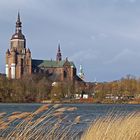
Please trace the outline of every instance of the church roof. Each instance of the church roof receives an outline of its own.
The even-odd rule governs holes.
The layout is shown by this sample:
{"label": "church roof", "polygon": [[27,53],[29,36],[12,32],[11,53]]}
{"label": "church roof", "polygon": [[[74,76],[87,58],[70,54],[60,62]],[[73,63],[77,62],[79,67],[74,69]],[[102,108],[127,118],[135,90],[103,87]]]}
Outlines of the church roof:
{"label": "church roof", "polygon": [[25,40],[25,37],[22,33],[22,22],[20,20],[20,15],[18,11],[18,15],[16,23],[16,30],[14,35],[13,33],[11,40],[14,39],[21,39]]}
{"label": "church roof", "polygon": [[11,41],[13,39],[21,39],[25,40],[25,37],[21,32],[17,32],[19,33],[14,33],[16,34],[12,35]]}
{"label": "church roof", "polygon": [[[63,67],[66,62],[66,60],[59,61],[49,60],[40,60],[32,59],[32,63],[33,67],[40,67],[53,68],[59,68]],[[76,68],[73,62],[72,61],[68,61],[71,67]]]}

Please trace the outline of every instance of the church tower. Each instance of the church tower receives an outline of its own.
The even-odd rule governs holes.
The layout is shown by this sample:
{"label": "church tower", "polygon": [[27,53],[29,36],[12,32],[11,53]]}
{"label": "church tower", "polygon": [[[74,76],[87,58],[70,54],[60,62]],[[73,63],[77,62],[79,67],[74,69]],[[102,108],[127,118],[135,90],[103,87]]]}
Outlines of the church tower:
{"label": "church tower", "polygon": [[62,57],[60,47],[60,43],[58,46],[58,49],[56,57],[56,61],[61,61],[62,59]]}
{"label": "church tower", "polygon": [[27,48],[26,47],[26,41],[25,37],[22,32],[22,23],[20,19],[20,15],[18,12],[18,17],[17,17],[15,33],[13,34],[11,39],[10,42],[10,50],[9,48],[6,52],[6,74],[7,78],[14,79],[18,79],[25,75],[31,74],[31,66],[32,68],[31,59],[31,53],[29,49]]}
{"label": "church tower", "polygon": [[80,65],[80,69],[79,76],[83,81],[84,79],[84,74],[83,70],[82,65]]}

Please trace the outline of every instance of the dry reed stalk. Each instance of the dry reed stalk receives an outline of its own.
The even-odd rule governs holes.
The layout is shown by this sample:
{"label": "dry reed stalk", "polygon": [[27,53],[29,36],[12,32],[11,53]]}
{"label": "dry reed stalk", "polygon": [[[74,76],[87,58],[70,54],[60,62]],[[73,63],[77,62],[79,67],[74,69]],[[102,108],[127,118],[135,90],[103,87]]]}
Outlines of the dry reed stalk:
{"label": "dry reed stalk", "polygon": [[[80,117],[78,117],[71,122],[65,124],[68,120],[66,115],[63,113],[66,111],[73,111],[77,109],[78,108],[72,107],[59,107],[62,105],[58,104],[51,107],[50,107],[47,105],[41,107],[34,112],[30,113],[31,112],[22,112],[24,113],[17,112],[13,112],[10,116],[6,116],[3,121],[3,124],[6,124],[1,127],[1,124],[0,127],[4,130],[1,134],[3,133],[5,137],[4,140],[32,140],[30,139],[39,140],[67,140],[68,137],[72,136],[71,131],[70,131],[73,125],[75,125],[75,122],[79,122],[80,121]],[[6,134],[5,136],[5,132],[7,132],[9,125],[12,122],[16,122],[16,126],[12,129],[10,130],[8,135]],[[65,125],[65,126],[63,125],[64,123]]]}
{"label": "dry reed stalk", "polygon": [[0,126],[4,123],[6,122],[2,120],[0,120],[0,121]]}
{"label": "dry reed stalk", "polygon": [[2,118],[5,114],[6,116],[6,112],[1,112],[0,114],[0,118]]}
{"label": "dry reed stalk", "polygon": [[18,119],[23,119],[29,116],[30,115],[32,114],[29,112],[24,112],[18,115]]}
{"label": "dry reed stalk", "polygon": [[10,122],[7,122],[3,121],[3,122],[0,126],[0,130],[4,130],[8,128],[9,128],[9,126]]}
{"label": "dry reed stalk", "polygon": [[83,135],[81,139],[82,140],[140,140],[140,113],[133,113],[123,117],[116,117],[112,118],[110,115],[108,118],[100,119],[93,123],[89,128]]}
{"label": "dry reed stalk", "polygon": [[62,107],[64,108],[59,108],[56,110],[54,111],[57,112],[63,112],[67,110],[67,107]]}
{"label": "dry reed stalk", "polygon": [[[22,133],[22,135],[23,133],[22,138],[24,134],[26,137],[32,138],[36,136],[37,134],[38,136],[41,135],[41,132],[44,133],[43,130],[44,129],[48,127],[50,125],[51,127],[51,123],[50,123],[52,120],[52,116],[49,120],[48,116],[44,117],[42,117],[38,119],[31,123],[33,124],[29,126],[28,124],[28,127],[26,126]],[[48,130],[45,130],[47,134],[48,134],[47,131]],[[51,131],[53,130],[51,129],[50,129]]]}
{"label": "dry reed stalk", "polygon": [[47,139],[51,140],[52,138],[52,140],[58,138],[57,136],[56,138],[56,133],[57,131],[60,135],[59,131],[61,127],[61,125],[60,125],[64,118],[62,119],[60,119],[56,120],[52,123],[49,122],[48,124],[49,126],[46,132],[48,132],[44,134],[43,137],[42,136],[40,133],[40,137],[42,137],[44,140]]}
{"label": "dry reed stalk", "polygon": [[77,116],[74,121],[76,123],[80,123],[81,116]]}
{"label": "dry reed stalk", "polygon": [[56,113],[68,111],[74,111],[78,109],[75,107],[64,107],[56,109],[54,113]]}
{"label": "dry reed stalk", "polygon": [[72,132],[72,127],[78,123],[80,122],[80,120],[81,116],[77,116],[71,123],[68,124],[70,125],[68,125],[62,130],[60,139],[58,140],[66,140],[71,139],[78,134],[79,130],[78,131],[75,129],[74,128]]}
{"label": "dry reed stalk", "polygon": [[[9,116],[8,116],[6,120],[9,121],[9,124],[13,122],[16,122],[17,123],[14,129],[15,130],[9,131],[9,133],[6,138],[6,140],[10,140],[10,138],[12,138],[16,136],[18,136],[19,133],[22,132],[23,129],[26,125],[29,120],[30,120],[31,116],[32,113],[30,112],[22,112],[24,113],[16,112],[18,113],[13,113]],[[13,115],[14,114],[16,115]],[[18,121],[19,120],[21,121]]]}
{"label": "dry reed stalk", "polygon": [[66,109],[68,110],[66,111],[73,111],[77,110],[77,107],[70,107]]}
{"label": "dry reed stalk", "polygon": [[15,112],[12,112],[11,116],[12,115],[17,115],[23,113],[21,112],[17,112],[19,111]]}
{"label": "dry reed stalk", "polygon": [[53,105],[53,109],[54,107],[55,109],[61,107],[63,105],[61,104],[57,104]]}
{"label": "dry reed stalk", "polygon": [[0,130],[4,130],[8,128],[9,127],[8,124],[4,124],[0,126]]}
{"label": "dry reed stalk", "polygon": [[24,112],[22,113],[21,113],[9,116],[8,119],[9,121],[13,121],[17,119],[24,119],[28,117],[31,113],[29,112]]}
{"label": "dry reed stalk", "polygon": [[[62,115],[60,119],[60,115],[59,117],[55,125],[52,127],[54,129],[51,131],[50,131],[49,136],[47,132],[47,137],[45,138],[53,140],[55,139],[58,140],[68,140],[68,139],[73,137],[73,134],[71,132],[72,126],[74,126],[75,122],[75,120],[71,122],[68,121],[70,120],[66,118],[69,116],[62,117]],[[77,109],[78,108],[72,107],[64,107],[66,108],[61,108],[56,110],[56,114],[63,113],[65,111],[73,111]],[[63,127],[59,124],[61,123],[65,124],[66,126],[62,128]],[[60,122],[58,122],[59,119]],[[76,132],[75,134],[77,134]],[[59,111],[61,112],[58,112]],[[65,123],[66,121],[66,124]]]}
{"label": "dry reed stalk", "polygon": [[49,106],[48,108],[48,105],[44,105],[42,106],[34,112],[33,111],[33,115],[36,115],[46,110],[48,110]]}
{"label": "dry reed stalk", "polygon": [[[48,119],[47,121],[45,121],[44,120],[54,115],[51,113],[54,112],[54,111],[50,109],[50,112],[47,112],[46,116],[45,114],[44,114],[37,119],[33,122],[32,123],[30,119],[29,121],[25,126],[23,130],[22,128],[22,134],[20,131],[18,134],[18,138],[24,137],[24,136],[28,137],[29,133],[30,134],[29,138],[31,135],[37,135],[35,134],[39,132],[36,130],[43,129],[40,127],[44,126],[41,124],[43,121],[45,122],[42,124],[47,123]],[[30,116],[35,116],[36,113],[36,115],[46,110],[47,108],[48,110],[48,106],[44,105],[46,106],[41,107],[36,111],[31,114]],[[26,123],[24,121],[21,126],[20,124],[16,129],[20,129],[20,127]],[[15,134],[15,132],[10,134],[11,136]],[[40,125],[39,127],[37,126]]]}
{"label": "dry reed stalk", "polygon": [[[36,120],[35,121],[34,126],[32,126],[32,128],[35,127],[34,128],[41,123],[42,124],[38,127],[37,128],[38,130],[43,128],[45,124],[45,128],[46,126],[47,125],[52,125],[50,123],[54,118],[55,120],[56,115],[59,115],[57,114],[62,115],[63,113],[66,109],[67,108],[59,108],[58,111],[56,111],[53,109],[57,107],[56,106],[54,107],[53,105],[51,109],[50,107],[50,109],[45,116],[44,114],[41,116],[39,116],[41,117]],[[34,133],[34,134],[37,133],[36,129]],[[58,122],[58,119],[56,123],[55,126]],[[51,129],[50,129],[51,131],[53,130]],[[61,105],[57,106],[58,107]],[[59,111],[61,112],[58,112]],[[54,127],[53,128],[54,130]]]}
{"label": "dry reed stalk", "polygon": [[[64,111],[68,110],[67,109],[70,111],[72,111],[76,108],[69,108],[63,107],[63,108],[55,109],[57,110],[50,109],[50,112],[47,112],[47,115],[44,116],[44,114],[42,118],[42,116],[38,119],[34,121],[36,122],[32,125],[32,130],[30,129],[25,129],[29,131],[24,132],[25,136],[26,134],[26,138],[29,132],[30,133],[29,138],[37,136],[39,138],[37,139],[42,138],[42,133],[44,134],[44,132],[42,130],[40,133],[40,129],[41,130],[45,129],[47,135],[44,135],[44,137],[46,139],[52,139],[58,135],[57,133],[56,135],[56,131],[58,134],[59,127],[60,127],[60,123],[64,120],[64,118],[58,119],[54,121],[56,122],[51,123],[53,119],[55,119],[57,113],[57,116],[59,113],[59,115],[61,114],[62,115]],[[62,133],[61,131],[59,134],[61,135]],[[46,130],[45,128],[48,126],[48,127]],[[33,130],[33,128],[34,128],[36,129]],[[54,106],[52,107],[53,109],[54,107]],[[41,125],[38,124],[42,123],[41,124]],[[32,132],[32,136],[31,134]],[[56,105],[55,107],[56,108]]]}
{"label": "dry reed stalk", "polygon": [[67,121],[67,117],[66,115],[63,119],[59,119],[61,120],[55,124],[52,128],[53,128],[53,130],[49,132],[49,136],[48,134],[46,138],[50,140],[50,139],[53,140],[69,140],[69,135],[71,135],[71,131],[70,131],[73,125],[73,123],[69,123],[67,124],[63,127],[62,128],[61,123],[65,123],[63,122]]}
{"label": "dry reed stalk", "polygon": [[52,114],[56,117],[59,117],[60,118],[63,113],[64,112],[54,112],[54,114]]}

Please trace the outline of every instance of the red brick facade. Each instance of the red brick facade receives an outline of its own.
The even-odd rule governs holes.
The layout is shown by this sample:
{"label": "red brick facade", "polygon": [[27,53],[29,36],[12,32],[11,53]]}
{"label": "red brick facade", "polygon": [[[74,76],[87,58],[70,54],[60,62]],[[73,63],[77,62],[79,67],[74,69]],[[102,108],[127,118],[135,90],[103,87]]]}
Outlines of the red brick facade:
{"label": "red brick facade", "polygon": [[16,29],[15,33],[12,37],[10,41],[10,49],[7,50],[6,55],[6,76],[11,79],[18,79],[22,77],[24,75],[29,75],[33,73],[43,73],[49,76],[52,81],[74,81],[77,77],[76,72],[76,68],[73,62],[69,61],[66,57],[66,60],[62,60],[62,57],[60,48],[60,44],[59,43],[58,50],[56,56],[56,60],[36,60],[31,58],[31,54],[30,50],[26,48],[26,41],[25,37],[22,33],[22,24],[20,20],[20,16],[18,13],[18,17],[16,23]]}
{"label": "red brick facade", "polygon": [[26,48],[26,41],[25,37],[22,33],[22,28],[21,24],[22,24],[20,20],[20,16],[18,13],[18,16],[16,24],[16,29],[15,33],[12,37],[10,41],[10,49],[7,50],[6,55],[6,76],[11,79],[19,79],[23,75],[31,74],[32,70],[31,58],[31,54],[30,50]]}

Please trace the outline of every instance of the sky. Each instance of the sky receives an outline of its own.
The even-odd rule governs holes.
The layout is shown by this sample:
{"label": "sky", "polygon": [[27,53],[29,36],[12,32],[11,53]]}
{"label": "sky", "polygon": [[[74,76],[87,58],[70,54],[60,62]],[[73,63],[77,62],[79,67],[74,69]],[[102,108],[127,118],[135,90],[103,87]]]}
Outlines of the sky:
{"label": "sky", "polygon": [[88,81],[94,82],[95,80],[99,82],[107,81],[111,81],[118,80],[125,76],[130,74],[140,78],[140,0],[11,0],[13,1],[5,0],[1,0],[0,3],[0,72],[3,73],[5,72],[5,53],[8,48],[10,48],[10,39],[12,35],[15,31],[15,23],[17,18],[17,14],[19,10],[20,12],[23,29],[23,34],[25,35],[27,42],[27,46],[25,47],[30,48],[32,54],[32,58],[37,59],[55,59],[58,45],[60,42],[62,55],[64,60],[67,56],[69,60],[74,62],[77,68],[77,73],[81,64],[85,74],[85,80]]}

